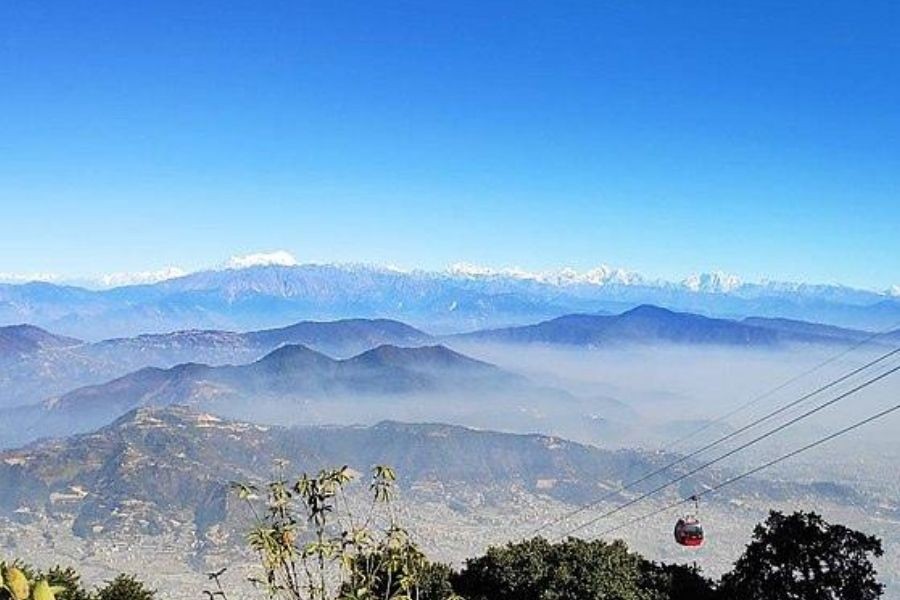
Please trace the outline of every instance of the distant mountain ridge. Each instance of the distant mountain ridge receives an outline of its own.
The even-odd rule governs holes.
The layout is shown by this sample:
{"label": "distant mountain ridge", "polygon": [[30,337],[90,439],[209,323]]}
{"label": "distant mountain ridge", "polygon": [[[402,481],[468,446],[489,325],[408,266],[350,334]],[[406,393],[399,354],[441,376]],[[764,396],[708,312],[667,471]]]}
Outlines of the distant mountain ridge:
{"label": "distant mountain ridge", "polygon": [[367,397],[403,397],[426,394],[442,397],[463,393],[478,394],[486,400],[510,391],[521,392],[530,388],[526,380],[489,364],[469,358],[442,346],[407,348],[384,345],[347,359],[334,359],[301,345],[284,345],[254,362],[243,365],[212,366],[195,363],[185,363],[166,369],[146,367],[105,383],[79,388],[38,405],[20,407],[6,412],[7,431],[0,424],[5,446],[45,436],[71,435],[110,423],[124,413],[139,407],[162,407],[176,404],[189,405],[223,415],[265,422],[275,415],[316,415],[316,402],[326,406],[344,398],[364,402]]}
{"label": "distant mountain ridge", "polygon": [[0,361],[7,359],[13,359],[35,354],[41,350],[67,348],[80,345],[82,341],[73,338],[57,335],[35,326],[26,324],[0,327]]}
{"label": "distant mountain ridge", "polygon": [[147,366],[166,368],[189,362],[217,365],[249,363],[284,344],[299,344],[338,358],[353,356],[381,345],[415,347],[440,343],[471,342],[537,343],[603,347],[627,344],[673,344],[769,347],[791,344],[833,344],[849,346],[866,341],[874,345],[900,342],[900,330],[875,336],[870,332],[781,318],[750,317],[739,321],[678,312],[650,305],[644,305],[617,315],[572,314],[526,326],[483,330],[452,336],[434,336],[401,322],[387,319],[346,319],[328,322],[305,321],[284,327],[241,333],[217,330],[190,330],[112,339],[89,343],[57,335],[32,326],[0,327],[0,343],[5,333],[18,341],[6,345],[5,359],[0,359],[0,408],[34,403],[81,386],[101,383]]}
{"label": "distant mountain ridge", "polygon": [[[831,339],[841,342],[860,342],[874,337],[872,332],[858,330],[796,320],[780,318],[749,317],[740,321],[747,325],[786,333],[801,339],[807,337],[824,341]],[[890,340],[899,332],[892,332],[879,337]]]}
{"label": "distant mountain ridge", "polygon": [[[0,408],[33,403],[84,385],[100,383],[146,366],[166,368],[182,363],[197,362],[215,365],[248,363],[285,344],[301,344],[333,356],[342,357],[351,356],[383,344],[410,346],[422,345],[436,342],[429,334],[400,322],[383,319],[345,319],[331,322],[301,322],[280,328],[242,333],[217,330],[189,330],[158,334],[144,334],[128,338],[116,338],[90,343],[63,337],[32,326],[0,327],[0,384]],[[10,353],[2,360],[4,344],[5,331],[30,331],[33,338],[43,340],[41,344],[33,343],[25,351],[21,344],[14,346],[20,351]]]}
{"label": "distant mountain ridge", "polygon": [[763,316],[815,321],[850,328],[881,329],[900,321],[900,298],[888,292],[879,293],[835,285],[769,283],[749,284],[719,273],[696,276],[679,283],[650,280],[628,272],[604,267],[580,274],[570,270],[541,274],[460,267],[444,272],[405,271],[358,265],[272,265],[198,272],[153,284],[94,290],[44,283],[0,284],[0,323],[28,322],[69,335],[90,339],[195,328],[238,330],[261,329],[299,320],[330,320],[350,317],[391,318],[424,327],[433,332],[452,333],[480,328],[520,325],[573,313],[617,312],[643,304],[654,304],[677,310],[727,317]]}
{"label": "distant mountain ridge", "polygon": [[[575,504],[593,500],[625,481],[631,481],[672,460],[670,455],[629,450],[608,451],[545,435],[523,435],[475,430],[451,425],[384,422],[368,427],[287,428],[252,425],[176,406],[164,408],[138,408],[97,431],[0,453],[0,516],[26,521],[45,517],[67,520],[78,537],[91,538],[105,534],[162,535],[183,526],[195,529],[200,548],[218,543],[237,543],[240,534],[227,527],[244,509],[229,494],[229,480],[254,482],[269,476],[274,459],[287,460],[293,473],[346,464],[361,471],[375,464],[391,464],[400,475],[400,486],[414,497],[455,504],[465,511],[467,500],[486,493],[494,497],[520,490]],[[779,498],[811,493],[811,487],[748,479],[728,489],[730,494],[752,494]],[[722,479],[712,470],[685,479],[683,490],[700,489]],[[654,487],[671,473],[651,478],[631,491],[635,494]],[[693,465],[689,461],[672,472],[685,472]],[[223,540],[221,534],[236,535]],[[215,528],[220,535],[208,535]]]}
{"label": "distant mountain ridge", "polygon": [[597,347],[626,344],[652,344],[656,343],[764,347],[793,343],[849,343],[873,337],[871,333],[818,324],[780,319],[747,318],[741,321],[718,319],[690,313],[677,312],[650,305],[642,305],[618,315],[573,314],[526,326],[484,330],[455,336],[455,339],[484,342],[556,344]]}

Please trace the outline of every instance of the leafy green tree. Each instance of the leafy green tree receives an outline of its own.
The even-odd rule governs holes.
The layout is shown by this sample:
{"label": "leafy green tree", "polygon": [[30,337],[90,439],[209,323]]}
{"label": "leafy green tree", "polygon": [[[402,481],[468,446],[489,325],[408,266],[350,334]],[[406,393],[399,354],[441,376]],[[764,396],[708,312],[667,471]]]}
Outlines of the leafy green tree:
{"label": "leafy green tree", "polygon": [[99,588],[95,596],[96,600],[155,600],[156,596],[156,592],[147,588],[144,584],[132,576],[124,574],[121,574],[111,581],[107,582],[105,586]]}
{"label": "leafy green tree", "polygon": [[755,527],[752,541],[736,563],[732,571],[724,576],[721,585],[724,598],[738,600],[873,600],[882,596],[884,588],[876,579],[876,574],[871,558],[883,556],[883,549],[879,539],[840,525],[830,524],[816,513],[796,512],[788,516],[772,510],[766,522]]}
{"label": "leafy green tree", "polygon": [[441,563],[433,563],[429,562],[422,570],[420,574],[419,585],[419,593],[418,600],[448,600],[459,597],[455,595],[452,583],[453,570],[448,565]]}
{"label": "leafy green tree", "polygon": [[70,567],[64,568],[57,566],[50,569],[46,574],[46,579],[51,586],[55,586],[62,591],[55,594],[55,600],[92,600],[92,596],[84,587],[79,573]]}
{"label": "leafy green tree", "polygon": [[144,584],[131,576],[122,574],[91,593],[84,586],[80,575],[74,568],[55,566],[44,572],[19,561],[8,563],[0,561],[0,600],[155,600],[156,593],[146,588]]}
{"label": "leafy green tree", "polygon": [[[0,562],[0,600],[56,600],[64,597],[65,589],[50,580],[50,577],[17,560],[11,563]],[[50,573],[58,572],[58,568]]]}
{"label": "leafy green tree", "polygon": [[642,557],[629,552],[624,542],[587,541],[573,538],[554,545],[539,537],[522,542],[489,548],[484,556],[469,560],[453,581],[455,590],[469,600],[656,600],[660,597],[652,590],[643,587]]}

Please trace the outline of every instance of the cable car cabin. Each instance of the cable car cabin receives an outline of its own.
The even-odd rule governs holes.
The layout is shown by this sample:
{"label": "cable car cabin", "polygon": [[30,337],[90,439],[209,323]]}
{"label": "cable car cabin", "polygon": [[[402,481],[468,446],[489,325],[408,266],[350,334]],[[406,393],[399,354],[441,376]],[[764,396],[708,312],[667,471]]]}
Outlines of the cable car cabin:
{"label": "cable car cabin", "polygon": [[704,534],[702,526],[698,520],[690,517],[678,519],[674,531],[675,540],[679,545],[691,547],[698,547],[703,545],[704,541]]}

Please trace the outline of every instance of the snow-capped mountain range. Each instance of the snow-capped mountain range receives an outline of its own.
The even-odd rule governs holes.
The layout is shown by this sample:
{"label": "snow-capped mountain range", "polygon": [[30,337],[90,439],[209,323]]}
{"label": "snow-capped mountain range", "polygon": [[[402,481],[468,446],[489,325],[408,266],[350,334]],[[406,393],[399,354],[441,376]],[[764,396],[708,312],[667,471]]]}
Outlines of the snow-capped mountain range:
{"label": "snow-capped mountain range", "polygon": [[[809,288],[850,290],[855,289],[836,284],[815,285],[767,280],[757,283],[744,282],[739,276],[719,270],[692,274],[678,282],[648,278],[637,272],[604,264],[585,271],[578,271],[570,267],[546,271],[531,271],[516,267],[497,268],[464,262],[454,263],[444,271],[433,272],[359,263],[324,263],[312,262],[302,263],[292,254],[284,249],[268,252],[260,252],[232,256],[217,266],[203,271],[239,270],[254,267],[297,267],[301,266],[334,267],[347,269],[380,270],[391,272],[466,279],[507,279],[529,281],[559,286],[584,285],[634,285],[666,288],[679,287],[695,292],[730,293],[744,286],[765,288],[781,291],[796,291]],[[85,287],[91,289],[105,289],[130,285],[152,284],[183,277],[196,273],[176,266],[169,266],[158,269],[133,272],[116,272],[87,277],[70,278],[54,273],[22,273],[0,272],[0,284],[42,282]],[[869,291],[877,295],[900,298],[900,285],[892,285],[883,292]]]}
{"label": "snow-capped mountain range", "polygon": [[[233,257],[217,268],[185,274],[173,268],[145,283],[97,289],[47,282],[0,284],[0,325],[28,322],[67,335],[90,339],[195,328],[211,328],[244,330],[277,327],[297,320],[366,317],[394,318],[440,333],[524,324],[572,313],[615,313],[645,303],[712,316],[735,317],[784,317],[864,329],[881,329],[900,324],[900,289],[877,292],[839,285],[773,282],[748,283],[722,272],[698,274],[677,282],[646,278],[637,273],[604,265],[582,272],[569,269],[534,273],[520,269],[494,269],[461,263],[442,271],[407,270],[391,267],[354,264],[301,264],[286,251]],[[112,281],[129,281],[123,276]]]}

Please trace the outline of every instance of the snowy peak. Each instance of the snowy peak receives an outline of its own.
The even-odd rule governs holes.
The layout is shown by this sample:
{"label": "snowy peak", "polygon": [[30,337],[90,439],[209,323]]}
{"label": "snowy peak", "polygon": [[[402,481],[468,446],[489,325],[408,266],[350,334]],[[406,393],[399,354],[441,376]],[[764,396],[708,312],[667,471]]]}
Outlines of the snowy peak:
{"label": "snowy peak", "polygon": [[441,333],[520,325],[574,313],[614,313],[641,304],[655,304],[674,309],[728,317],[763,316],[817,321],[838,326],[880,330],[900,320],[900,289],[875,292],[831,284],[819,285],[763,281],[751,284],[721,271],[696,274],[678,282],[647,278],[635,272],[602,264],[585,272],[569,268],[552,271],[537,271],[458,264],[441,271],[406,270],[357,264],[296,264],[296,258],[275,253],[241,256],[226,268],[198,272],[150,285],[120,287],[98,291],[48,284],[0,285],[0,324],[27,320],[42,327],[83,338],[111,337],[190,328],[255,330],[276,328],[300,320],[330,320],[360,317],[393,319]]}
{"label": "snowy peak", "polygon": [[694,292],[715,293],[728,293],[734,291],[742,285],[741,279],[734,275],[727,274],[721,271],[714,271],[716,272],[693,274],[682,281],[682,286]]}
{"label": "snowy peak", "polygon": [[581,282],[596,285],[605,285],[611,283],[626,285],[638,285],[646,283],[646,280],[640,275],[634,272],[619,268],[613,268],[606,265],[602,265],[586,272],[581,278]]}
{"label": "snowy peak", "polygon": [[104,288],[112,288],[133,285],[153,284],[185,276],[189,273],[177,266],[170,266],[155,270],[132,272],[119,272],[102,275],[97,278],[97,282]]}
{"label": "snowy peak", "polygon": [[583,273],[568,267],[553,271],[528,271],[517,267],[496,269],[490,267],[475,265],[468,263],[458,263],[451,266],[446,272],[446,276],[452,278],[473,279],[509,279],[529,281],[551,285],[561,286],[585,284],[601,286],[610,284],[637,285],[645,283],[643,277],[634,272],[602,264]]}
{"label": "snowy peak", "polygon": [[224,264],[224,268],[229,269],[240,269],[257,266],[296,266],[300,264],[298,260],[290,253],[284,250],[278,250],[270,252],[250,253],[251,254],[233,256]]}

